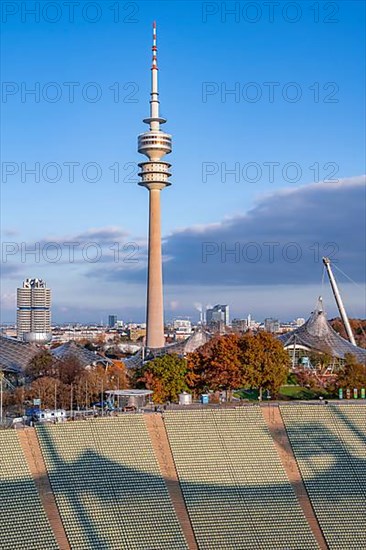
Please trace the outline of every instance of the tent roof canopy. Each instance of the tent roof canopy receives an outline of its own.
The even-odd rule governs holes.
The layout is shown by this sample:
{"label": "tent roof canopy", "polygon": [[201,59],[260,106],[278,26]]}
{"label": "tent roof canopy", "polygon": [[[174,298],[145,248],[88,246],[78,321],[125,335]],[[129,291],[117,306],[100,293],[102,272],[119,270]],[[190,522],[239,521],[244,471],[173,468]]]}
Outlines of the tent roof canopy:
{"label": "tent roof canopy", "polygon": [[292,347],[304,347],[310,350],[328,354],[333,357],[344,358],[346,354],[353,354],[360,363],[366,362],[366,349],[355,346],[350,342],[339,335],[332,327],[328,321],[320,298],[317,307],[305,324],[294,330],[279,337],[285,348]]}

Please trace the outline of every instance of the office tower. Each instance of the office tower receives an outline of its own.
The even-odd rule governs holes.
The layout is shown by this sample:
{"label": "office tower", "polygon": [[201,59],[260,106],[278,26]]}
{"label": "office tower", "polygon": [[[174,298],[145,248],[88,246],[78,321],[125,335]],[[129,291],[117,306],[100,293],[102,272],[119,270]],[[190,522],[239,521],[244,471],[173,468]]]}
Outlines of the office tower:
{"label": "office tower", "polygon": [[115,328],[115,327],[117,324],[117,315],[109,315],[108,318],[108,327],[111,328]]}
{"label": "office tower", "polygon": [[207,325],[210,325],[218,323],[222,323],[226,326],[229,325],[229,305],[215,305],[214,307],[206,310],[206,321]]}
{"label": "office tower", "polygon": [[32,279],[28,278],[23,283],[23,287],[17,289],[17,337],[22,340],[35,343],[43,344],[48,342],[52,339],[51,328],[51,290],[46,287],[46,283],[41,279],[36,278]]}

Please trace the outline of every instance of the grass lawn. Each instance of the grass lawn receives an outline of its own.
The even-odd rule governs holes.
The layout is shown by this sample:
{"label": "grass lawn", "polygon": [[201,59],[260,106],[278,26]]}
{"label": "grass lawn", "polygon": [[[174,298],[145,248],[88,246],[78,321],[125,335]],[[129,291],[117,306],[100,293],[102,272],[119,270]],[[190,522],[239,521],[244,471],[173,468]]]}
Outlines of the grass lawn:
{"label": "grass lawn", "polygon": [[317,399],[322,395],[325,399],[327,396],[326,392],[322,390],[315,390],[304,387],[297,385],[285,385],[281,387],[279,394],[279,398],[284,400],[299,399],[305,400],[310,399]]}
{"label": "grass lawn", "polygon": [[[322,390],[314,390],[304,387],[297,385],[283,385],[280,390],[278,397],[278,399],[283,400],[308,400],[317,399],[321,396],[328,398],[326,392]],[[258,397],[259,393],[258,390],[247,390],[243,389],[236,392],[235,391],[233,396],[252,401],[258,401]],[[263,393],[263,401],[267,401],[267,393],[265,390]]]}

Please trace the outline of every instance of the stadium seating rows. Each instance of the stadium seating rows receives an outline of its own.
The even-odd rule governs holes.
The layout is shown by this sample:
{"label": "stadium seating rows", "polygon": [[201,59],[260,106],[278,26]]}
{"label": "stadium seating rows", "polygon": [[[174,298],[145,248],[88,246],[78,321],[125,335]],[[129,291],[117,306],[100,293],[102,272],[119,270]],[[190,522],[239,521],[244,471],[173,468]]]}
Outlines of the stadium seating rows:
{"label": "stadium seating rows", "polygon": [[279,406],[285,423],[289,438],[311,501],[330,550],[365,550],[366,544],[366,407],[357,405],[304,405],[293,404]]}
{"label": "stadium seating rows", "polygon": [[[318,546],[290,485],[259,406],[249,406],[238,409],[207,409],[164,412],[164,421],[181,486],[199,550],[249,549],[310,550]],[[55,499],[72,549],[145,550],[183,549],[187,547],[154,453],[143,415],[135,414],[55,425],[40,425],[37,431]],[[289,404],[279,406],[309,497],[330,550],[364,550],[366,546],[366,407],[354,404],[332,405]],[[15,431],[0,431],[0,550],[52,550],[58,548]]]}
{"label": "stadium seating rows", "polygon": [[42,505],[33,479],[29,470],[16,432],[12,430],[0,431],[0,550],[51,550],[59,548],[57,544]]}
{"label": "stadium seating rows", "polygon": [[148,435],[143,415],[137,414],[112,418],[98,419],[53,426],[49,425],[40,426],[37,431],[51,483],[68,538],[73,549],[143,550],[162,549],[185,549],[187,546],[158,466]]}
{"label": "stadium seating rows", "polygon": [[164,419],[185,500],[199,547],[203,549],[293,549],[310,550],[318,546],[300,507],[278,456],[272,439],[263,418],[259,407],[246,407],[239,410],[227,410],[177,411],[165,413]]}

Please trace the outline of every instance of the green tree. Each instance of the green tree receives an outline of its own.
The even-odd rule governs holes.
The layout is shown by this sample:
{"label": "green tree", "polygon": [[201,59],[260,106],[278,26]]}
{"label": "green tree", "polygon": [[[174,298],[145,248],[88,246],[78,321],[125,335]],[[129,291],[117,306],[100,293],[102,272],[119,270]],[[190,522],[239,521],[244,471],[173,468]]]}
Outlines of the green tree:
{"label": "green tree", "polygon": [[175,354],[167,354],[146,363],[136,374],[136,380],[138,385],[142,385],[154,392],[153,399],[155,403],[163,403],[166,401],[178,401],[178,394],[189,389],[186,382],[187,366],[186,360]]}
{"label": "green tree", "polygon": [[288,375],[290,364],[290,359],[288,354],[279,340],[269,333],[265,332],[260,332],[254,335],[245,335],[241,337],[239,342],[241,363],[241,377],[242,385],[259,389],[261,397],[263,388],[269,390],[274,394],[277,394],[281,385],[285,383]]}

